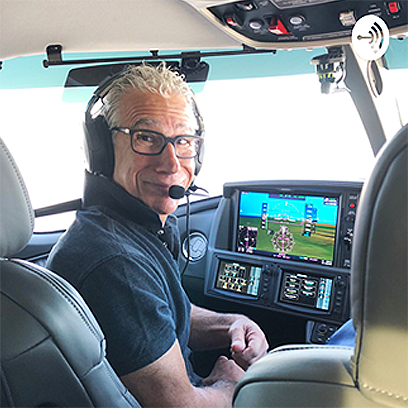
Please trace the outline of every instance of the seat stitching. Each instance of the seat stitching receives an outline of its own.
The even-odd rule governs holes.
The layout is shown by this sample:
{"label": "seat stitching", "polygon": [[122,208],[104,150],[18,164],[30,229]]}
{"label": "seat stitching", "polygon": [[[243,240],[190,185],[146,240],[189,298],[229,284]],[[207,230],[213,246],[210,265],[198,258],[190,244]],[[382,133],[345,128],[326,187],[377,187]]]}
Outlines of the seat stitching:
{"label": "seat stitching", "polygon": [[374,392],[379,393],[387,397],[393,398],[398,400],[402,399],[404,402],[408,402],[408,397],[402,395],[396,394],[386,390],[377,388],[370,385],[364,382],[362,383],[362,387],[370,391]]}

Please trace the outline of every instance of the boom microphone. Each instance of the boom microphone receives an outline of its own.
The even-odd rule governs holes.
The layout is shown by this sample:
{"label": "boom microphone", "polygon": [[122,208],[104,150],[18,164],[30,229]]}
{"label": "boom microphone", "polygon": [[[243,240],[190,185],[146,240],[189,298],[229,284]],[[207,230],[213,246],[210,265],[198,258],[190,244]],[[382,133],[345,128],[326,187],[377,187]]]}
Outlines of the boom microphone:
{"label": "boom microphone", "polygon": [[179,199],[183,198],[186,194],[186,191],[183,186],[178,185],[174,185],[169,188],[169,193],[168,191],[169,196],[173,199]]}
{"label": "boom microphone", "polygon": [[[208,191],[202,188],[198,187],[193,184],[186,190],[183,186],[178,185],[174,185],[169,188],[168,194],[170,198],[178,200],[186,196],[187,201],[186,206],[186,232],[187,254],[187,259],[183,269],[180,275],[182,280],[190,261],[190,202],[189,198],[190,194],[197,194],[196,191],[201,190],[208,194]],[[202,195],[201,193],[197,195]]]}

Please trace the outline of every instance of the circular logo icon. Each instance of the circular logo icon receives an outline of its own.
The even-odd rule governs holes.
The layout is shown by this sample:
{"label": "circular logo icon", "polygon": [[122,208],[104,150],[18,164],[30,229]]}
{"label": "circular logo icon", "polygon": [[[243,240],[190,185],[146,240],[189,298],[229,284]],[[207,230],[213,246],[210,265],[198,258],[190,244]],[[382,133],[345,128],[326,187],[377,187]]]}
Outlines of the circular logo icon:
{"label": "circular logo icon", "polygon": [[357,54],[363,59],[369,61],[381,58],[385,53],[389,45],[389,31],[386,23],[380,17],[373,15],[366,15],[359,19],[354,26],[352,33],[352,45]]}

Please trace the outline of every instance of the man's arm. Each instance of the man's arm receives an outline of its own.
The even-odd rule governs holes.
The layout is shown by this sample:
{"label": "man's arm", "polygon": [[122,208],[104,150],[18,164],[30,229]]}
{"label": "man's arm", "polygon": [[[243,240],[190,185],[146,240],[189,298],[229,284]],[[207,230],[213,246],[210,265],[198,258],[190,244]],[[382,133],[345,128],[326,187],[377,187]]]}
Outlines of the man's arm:
{"label": "man's arm", "polygon": [[191,324],[189,344],[192,350],[209,350],[230,347],[232,357],[242,368],[246,369],[257,360],[265,355],[269,346],[264,334],[257,324],[245,316],[237,314],[224,314],[215,312],[192,305],[191,314]]}
{"label": "man's arm", "polygon": [[194,387],[188,378],[183,357],[177,339],[170,350],[157,360],[149,365],[133,373],[121,377],[122,381],[143,407],[165,407],[218,408],[231,407],[234,388],[244,372],[233,360],[229,360],[225,357],[221,357],[215,365],[208,379],[204,380],[204,387]]}

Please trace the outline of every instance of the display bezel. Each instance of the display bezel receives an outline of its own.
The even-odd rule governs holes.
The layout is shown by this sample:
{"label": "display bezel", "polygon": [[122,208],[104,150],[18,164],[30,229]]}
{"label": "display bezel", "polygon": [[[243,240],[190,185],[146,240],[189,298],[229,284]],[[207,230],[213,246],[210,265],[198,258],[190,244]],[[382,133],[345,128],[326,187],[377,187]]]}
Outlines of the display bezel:
{"label": "display bezel", "polygon": [[[238,188],[236,191],[237,195],[237,202],[235,208],[234,237],[233,244],[234,252],[246,255],[251,255],[262,256],[278,260],[281,260],[327,266],[335,266],[338,253],[337,244],[341,226],[340,223],[342,208],[342,196],[340,192],[325,190],[315,191],[307,191],[300,188],[291,188],[290,191],[275,189]],[[239,233],[241,214],[242,194],[255,193],[281,196],[287,199],[292,199],[293,197],[324,198],[336,200],[337,213],[336,213],[333,237],[333,241],[331,247],[331,259],[327,259],[309,256],[311,254],[302,254],[296,255],[275,251],[265,251],[257,249],[253,249],[242,250],[239,244]]]}

